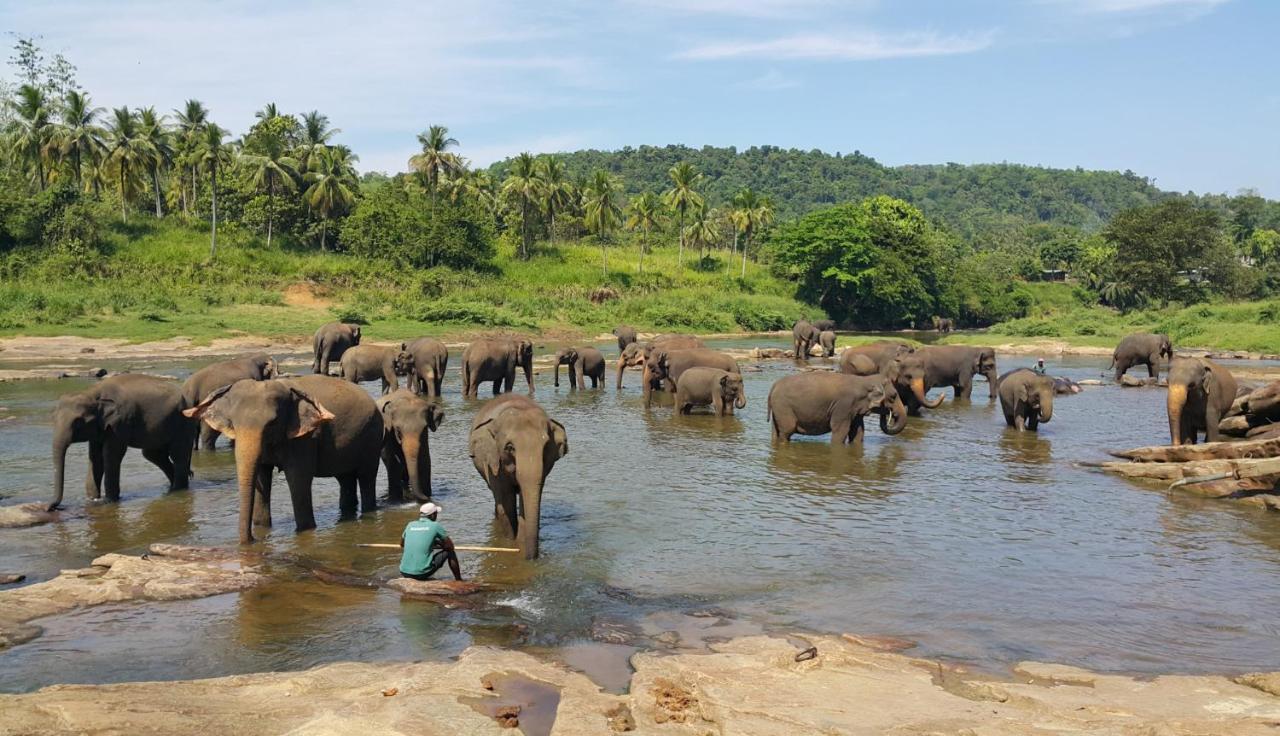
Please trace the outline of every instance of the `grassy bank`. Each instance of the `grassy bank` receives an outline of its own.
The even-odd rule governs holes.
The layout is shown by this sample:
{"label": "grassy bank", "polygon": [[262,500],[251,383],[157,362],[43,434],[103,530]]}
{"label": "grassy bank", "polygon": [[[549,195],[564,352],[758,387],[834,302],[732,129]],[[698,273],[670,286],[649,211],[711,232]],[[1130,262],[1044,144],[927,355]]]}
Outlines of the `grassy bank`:
{"label": "grassy bank", "polygon": [[1103,307],[1082,305],[1072,294],[1072,287],[1065,284],[1032,284],[1036,303],[1027,317],[995,325],[986,333],[953,335],[946,342],[1012,344],[1059,341],[1075,346],[1112,348],[1125,335],[1140,331],[1167,333],[1177,347],[1227,350],[1274,354],[1280,354],[1280,301],[1241,302],[1141,310],[1123,314]]}
{"label": "grassy bank", "polygon": [[[112,228],[103,256],[17,252],[0,257],[0,335],[76,335],[145,341],[183,335],[199,341],[244,334],[281,338],[310,335],[319,323],[332,319],[364,322],[369,338],[383,339],[422,334],[451,335],[491,328],[594,335],[625,322],[646,330],[725,332],[788,329],[798,316],[819,313],[791,298],[791,287],[749,261],[745,279],[739,277],[740,262],[729,263],[723,253],[698,264],[696,253],[687,253],[681,274],[675,248],[659,248],[645,257],[645,273],[639,273],[639,245],[618,243],[609,248],[609,275],[602,274],[600,248],[591,243],[564,243],[542,247],[526,262],[501,249],[491,272],[477,273],[443,269],[407,270],[346,255],[263,247],[259,238],[234,231],[220,239],[217,258],[208,261],[208,234],[176,223],[147,221]],[[612,291],[603,302],[592,303],[591,295],[602,286]]]}

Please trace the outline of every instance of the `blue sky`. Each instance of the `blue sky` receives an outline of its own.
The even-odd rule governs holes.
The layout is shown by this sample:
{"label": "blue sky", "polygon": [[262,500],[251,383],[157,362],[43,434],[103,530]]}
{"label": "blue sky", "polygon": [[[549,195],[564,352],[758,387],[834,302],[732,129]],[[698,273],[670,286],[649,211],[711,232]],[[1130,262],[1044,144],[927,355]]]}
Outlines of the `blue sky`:
{"label": "blue sky", "polygon": [[1234,193],[1247,187],[1280,199],[1280,64],[1276,50],[1280,3],[1263,0],[602,0],[591,2],[468,0],[464,2],[155,2],[151,0],[7,2],[0,4],[0,30],[42,35],[45,48],[65,53],[80,68],[80,80],[99,105],[178,107],[187,96],[204,100],[218,123],[240,135],[268,100],[293,113],[317,108],[329,115],[366,170],[402,171],[415,146],[414,134],[432,124],[448,124],[464,156],[482,165],[525,149],[537,152],[647,144],[771,145],[845,152],[859,150],[887,164],[1006,161],[1054,166],[1134,170],[1167,189]]}

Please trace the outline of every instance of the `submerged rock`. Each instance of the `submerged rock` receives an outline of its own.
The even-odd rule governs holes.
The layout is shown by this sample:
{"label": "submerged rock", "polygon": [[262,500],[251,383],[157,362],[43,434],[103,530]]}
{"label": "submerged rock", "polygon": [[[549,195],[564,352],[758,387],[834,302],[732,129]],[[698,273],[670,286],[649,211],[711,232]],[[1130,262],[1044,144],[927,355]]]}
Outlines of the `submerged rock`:
{"label": "submerged rock", "polygon": [[51,522],[59,519],[59,512],[49,512],[45,503],[25,503],[8,506],[0,506],[0,528],[18,528],[34,526]]}

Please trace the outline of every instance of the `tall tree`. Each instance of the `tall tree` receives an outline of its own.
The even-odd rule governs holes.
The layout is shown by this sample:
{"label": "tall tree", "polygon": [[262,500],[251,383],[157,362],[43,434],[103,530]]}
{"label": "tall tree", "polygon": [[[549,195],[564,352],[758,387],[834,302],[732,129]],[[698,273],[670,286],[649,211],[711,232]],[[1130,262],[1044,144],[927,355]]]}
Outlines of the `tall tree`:
{"label": "tall tree", "polygon": [[1155,300],[1163,305],[1188,293],[1187,284],[1215,283],[1223,289],[1228,288],[1236,264],[1223,229],[1220,215],[1216,211],[1200,208],[1186,199],[1178,198],[1154,205],[1127,210],[1116,215],[1102,233],[1104,240],[1115,249],[1113,272],[1118,280],[1132,290],[1138,301]]}
{"label": "tall tree", "polygon": [[686,237],[689,243],[698,245],[700,252],[700,260],[705,260],[707,247],[715,242],[719,235],[714,219],[715,213],[704,206],[694,210],[692,218],[687,227]]}
{"label": "tall tree", "polygon": [[521,258],[528,259],[532,242],[531,215],[541,195],[542,183],[540,168],[532,154],[525,152],[513,159],[509,173],[503,184],[502,190],[504,195],[516,201],[520,207],[521,217]]}
{"label": "tall tree", "polygon": [[542,195],[542,206],[549,218],[550,239],[554,241],[556,237],[556,213],[562,211],[571,204],[573,195],[573,183],[569,177],[563,159],[553,155],[546,155],[539,160],[541,178],[543,182]]}
{"label": "tall tree", "polygon": [[43,191],[46,186],[46,164],[50,155],[54,129],[46,97],[41,88],[31,84],[24,84],[18,90],[16,97],[8,102],[13,118],[10,128],[10,145],[15,156],[32,169],[39,189]]}
{"label": "tall tree", "polygon": [[349,209],[354,202],[357,184],[354,167],[355,158],[345,146],[324,146],[312,155],[310,169],[305,176],[305,180],[309,185],[304,194],[305,201],[310,209],[320,216],[322,223],[321,249],[327,251],[327,230],[330,222]]}
{"label": "tall tree", "polygon": [[595,234],[600,244],[602,253],[602,271],[607,277],[607,245],[610,234],[621,222],[622,211],[616,201],[621,188],[621,183],[617,178],[602,170],[595,170],[584,192],[585,200],[585,223],[588,229]]}
{"label": "tall tree", "polygon": [[255,188],[266,191],[268,196],[267,215],[267,248],[271,247],[273,231],[274,201],[277,191],[290,192],[296,189],[299,176],[298,162],[289,155],[283,140],[280,136],[266,131],[255,140],[255,149],[259,152],[242,154],[241,160],[252,173],[252,183]]}
{"label": "tall tree", "polygon": [[104,131],[94,123],[104,109],[92,106],[89,95],[72,89],[67,94],[62,104],[60,138],[61,150],[71,161],[73,177],[78,190],[82,188],[82,170],[85,159],[90,160],[104,148]]}
{"label": "tall tree", "polygon": [[275,102],[269,102],[260,110],[255,112],[255,118],[261,121],[268,121],[281,115]]}
{"label": "tall tree", "polygon": [[753,193],[754,206],[746,210],[747,226],[745,230],[745,239],[743,243],[741,278],[745,279],[747,255],[754,235],[758,232],[767,228],[773,222],[775,210],[772,199],[767,196],[755,197]]}
{"label": "tall tree", "polygon": [[231,152],[224,139],[228,132],[212,122],[207,122],[203,128],[198,161],[200,167],[209,173],[211,190],[211,237],[210,260],[216,256],[218,171],[231,163]]}
{"label": "tall tree", "polygon": [[163,197],[160,179],[162,171],[172,165],[174,153],[171,134],[164,124],[163,116],[158,116],[153,106],[138,110],[141,136],[149,148],[146,162],[150,172],[155,204],[155,216],[159,218],[163,217]]}
{"label": "tall tree", "polygon": [[646,191],[631,200],[627,207],[628,218],[626,226],[633,230],[640,230],[642,234],[641,248],[638,271],[643,274],[644,258],[648,250],[649,233],[660,224],[660,205],[659,198],[652,192]]}
{"label": "tall tree", "polygon": [[126,107],[120,107],[113,110],[108,129],[109,144],[108,161],[113,170],[120,195],[122,220],[127,221],[127,206],[129,201],[139,188],[139,172],[145,170],[152,155],[152,150],[142,132],[138,117],[135,113]]}
{"label": "tall tree", "polygon": [[683,252],[685,244],[685,217],[689,210],[703,206],[705,200],[698,191],[703,181],[702,175],[688,162],[681,162],[670,168],[668,174],[673,186],[664,193],[664,200],[667,206],[676,211],[679,217],[680,244],[678,261],[679,267],[683,267]]}
{"label": "tall tree", "polygon": [[441,125],[432,125],[428,130],[418,134],[417,138],[422,150],[409,159],[409,166],[422,175],[434,205],[441,176],[450,176],[458,173],[464,168],[461,159],[448,149],[458,146],[458,141],[448,135],[448,128]]}
{"label": "tall tree", "polygon": [[208,110],[199,100],[187,99],[182,109],[174,111],[179,137],[179,158],[183,160],[190,180],[191,188],[189,198],[185,186],[180,187],[184,213],[194,209],[198,190],[198,170],[203,140],[201,136],[202,128],[208,123]]}
{"label": "tall tree", "polygon": [[302,115],[302,133],[297,158],[301,169],[305,171],[310,169],[311,158],[322,149],[328,147],[333,139],[342,130],[335,128],[331,128],[328,117],[316,110],[314,110]]}

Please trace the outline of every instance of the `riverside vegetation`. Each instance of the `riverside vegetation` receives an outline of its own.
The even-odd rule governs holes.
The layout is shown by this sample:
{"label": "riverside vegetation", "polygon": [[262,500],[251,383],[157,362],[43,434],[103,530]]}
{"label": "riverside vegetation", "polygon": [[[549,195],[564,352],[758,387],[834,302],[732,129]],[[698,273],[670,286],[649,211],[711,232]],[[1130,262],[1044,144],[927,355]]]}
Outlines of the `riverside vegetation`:
{"label": "riverside vegetation", "polygon": [[[34,40],[19,38],[9,63],[16,78],[1,88],[4,155],[0,162],[0,334],[83,334],[144,340],[181,334],[200,340],[242,332],[270,337],[310,332],[319,307],[338,319],[367,323],[374,338],[495,328],[598,333],[622,321],[644,329],[720,332],[787,329],[797,317],[831,316],[847,327],[886,330],[928,325],[934,316],[952,317],[961,328],[988,327],[1013,341],[1049,338],[1100,346],[1135,328],[1157,329],[1188,345],[1280,353],[1280,333],[1274,325],[1280,291],[1280,204],[1250,193],[1229,196],[1165,193],[1135,174],[998,165],[886,167],[861,154],[838,155],[772,148],[646,147],[537,156],[526,153],[485,168],[470,167],[443,125],[424,130],[405,174],[356,173],[357,157],[322,113],[289,114],[268,103],[241,137],[232,140],[197,99],[166,115],[152,108],[99,109],[75,81],[75,67],[59,54],[49,61]],[[1070,285],[1037,283],[1046,274],[1070,276]]]}

